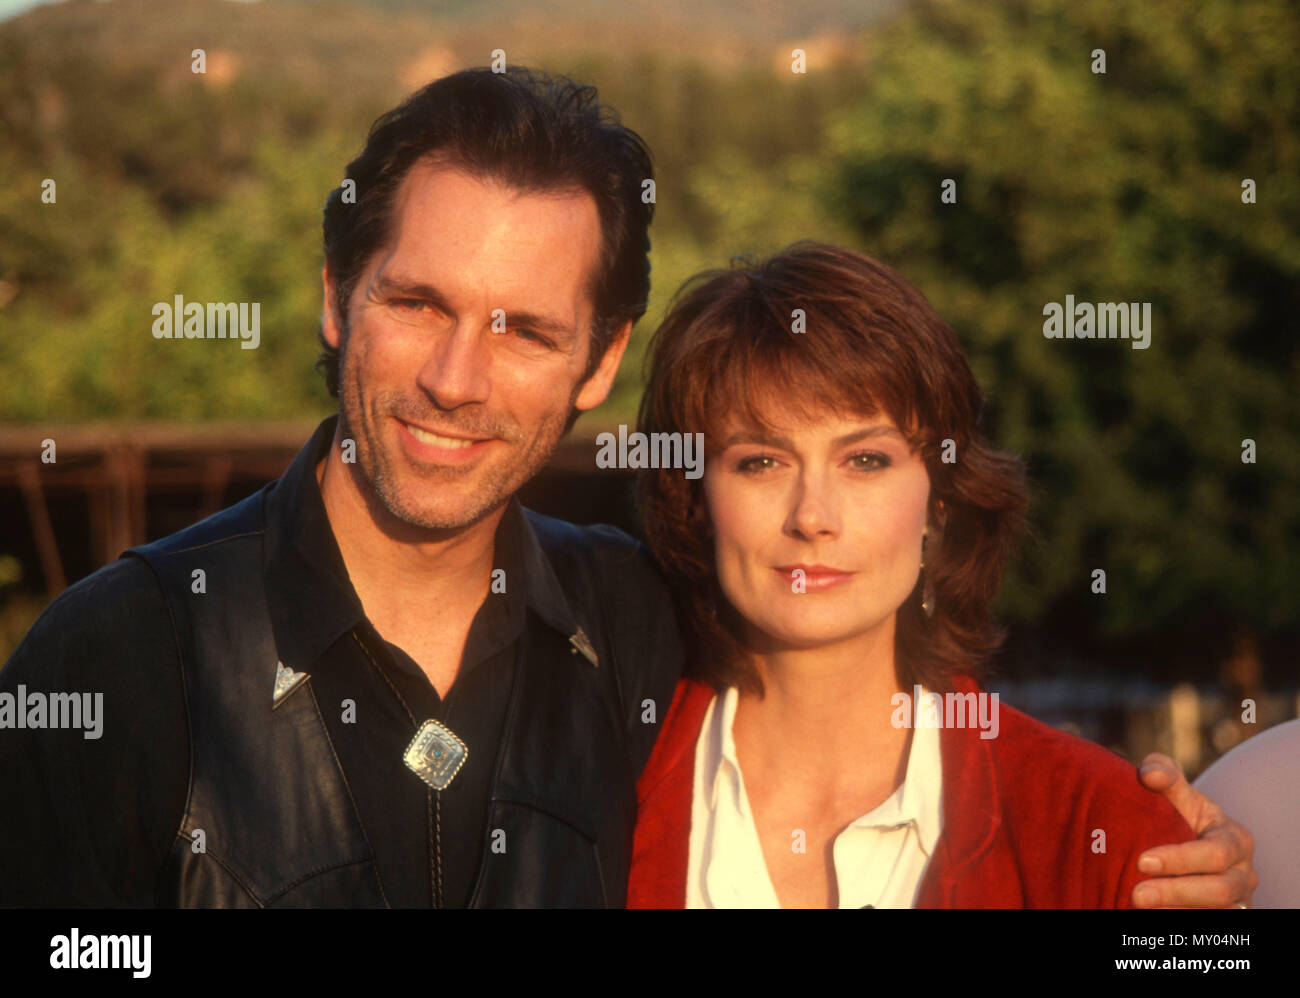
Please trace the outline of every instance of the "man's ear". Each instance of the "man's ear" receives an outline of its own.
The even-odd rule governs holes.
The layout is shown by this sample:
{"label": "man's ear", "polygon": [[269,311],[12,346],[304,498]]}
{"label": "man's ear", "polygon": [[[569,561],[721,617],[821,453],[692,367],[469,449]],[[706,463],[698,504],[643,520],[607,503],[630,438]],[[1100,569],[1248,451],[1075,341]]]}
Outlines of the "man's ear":
{"label": "man's ear", "polygon": [[574,401],[575,408],[581,411],[586,411],[594,408],[604,402],[612,388],[618,368],[629,342],[632,322],[628,321],[617,330],[598,366],[583,385]]}
{"label": "man's ear", "polygon": [[327,263],[322,269],[323,301],[322,324],[322,337],[329,346],[336,350],[340,348],[342,338],[341,333],[341,320],[337,313],[334,282]]}

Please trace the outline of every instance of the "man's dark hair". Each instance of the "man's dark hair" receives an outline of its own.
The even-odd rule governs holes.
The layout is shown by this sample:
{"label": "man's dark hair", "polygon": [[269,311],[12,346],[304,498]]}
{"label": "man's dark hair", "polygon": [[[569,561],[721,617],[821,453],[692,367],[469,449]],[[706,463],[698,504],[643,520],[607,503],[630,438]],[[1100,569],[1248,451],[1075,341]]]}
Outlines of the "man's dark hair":
{"label": "man's dark hair", "polygon": [[[594,321],[592,348],[584,380],[598,365],[620,324],[643,316],[649,295],[649,228],[654,205],[643,200],[643,183],[653,178],[650,152],[641,137],[621,124],[615,111],[597,102],[596,88],[521,67],[499,72],[479,68],[462,71],[428,84],[372,124],[364,150],[347,166],[347,178],[355,183],[355,204],[344,203],[342,185],[327,196],[323,220],[325,257],[336,287],[334,306],[346,335],[347,303],[366,264],[389,241],[395,196],[412,165],[433,155],[476,176],[494,178],[523,191],[584,190],[594,198],[602,227],[600,264],[592,278]],[[316,366],[324,373],[331,396],[339,395],[339,355],[322,339],[323,353]]]}

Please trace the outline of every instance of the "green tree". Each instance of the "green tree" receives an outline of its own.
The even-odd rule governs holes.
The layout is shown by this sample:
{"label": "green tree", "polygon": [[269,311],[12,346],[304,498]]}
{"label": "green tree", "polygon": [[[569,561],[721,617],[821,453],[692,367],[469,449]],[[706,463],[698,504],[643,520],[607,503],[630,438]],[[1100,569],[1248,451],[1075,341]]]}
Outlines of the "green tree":
{"label": "green tree", "polygon": [[[920,286],[967,343],[975,373],[990,395],[989,427],[1001,445],[1027,455],[1038,492],[1034,523],[1043,543],[1029,546],[1005,594],[1007,610],[1022,618],[1042,612],[1056,601],[1088,599],[1092,569],[1106,570],[1108,594],[1092,604],[1104,632],[1134,634],[1175,623],[1212,606],[1264,632],[1298,625],[1300,616],[1292,566],[1300,562],[1300,367],[1296,316],[1300,306],[1300,62],[1300,15],[1294,5],[1256,0],[1095,5],[1062,0],[945,3],[922,0],[867,41],[873,59],[865,89],[828,127],[827,146],[837,176],[835,206],[869,251],[893,264]],[[1043,307],[1071,293],[1080,302],[1152,302],[1153,331],[1146,351],[1122,341],[1049,340],[1042,335]],[[941,203],[940,184],[955,179],[957,203]],[[1242,203],[1244,178],[1257,184],[1258,204]],[[1242,463],[1243,439],[1255,441],[1257,464]],[[1091,71],[1096,49],[1105,50],[1105,74]]]}

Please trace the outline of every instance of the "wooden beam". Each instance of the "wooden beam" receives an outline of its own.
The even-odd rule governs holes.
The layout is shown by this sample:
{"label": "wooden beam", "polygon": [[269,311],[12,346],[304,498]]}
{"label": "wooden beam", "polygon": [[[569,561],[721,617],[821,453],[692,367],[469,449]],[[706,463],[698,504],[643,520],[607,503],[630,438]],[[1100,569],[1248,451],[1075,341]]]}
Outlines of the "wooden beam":
{"label": "wooden beam", "polygon": [[221,501],[232,474],[234,462],[228,454],[210,456],[204,465],[202,475],[202,501],[198,518],[203,519],[221,510]]}
{"label": "wooden beam", "polygon": [[41,482],[40,462],[33,457],[19,463],[18,470],[19,480],[31,523],[49,598],[53,599],[66,588],[66,579]]}

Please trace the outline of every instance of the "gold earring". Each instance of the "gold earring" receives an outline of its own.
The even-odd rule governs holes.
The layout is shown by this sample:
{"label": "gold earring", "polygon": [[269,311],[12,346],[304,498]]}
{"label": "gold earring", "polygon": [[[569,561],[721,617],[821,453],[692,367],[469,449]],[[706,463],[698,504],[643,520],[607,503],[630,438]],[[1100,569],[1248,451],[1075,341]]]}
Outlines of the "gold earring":
{"label": "gold earring", "polygon": [[922,591],[922,608],[927,618],[932,617],[935,609],[936,599],[931,574],[925,572],[925,551],[928,538],[928,530],[923,534],[922,545],[921,572],[923,580]]}

